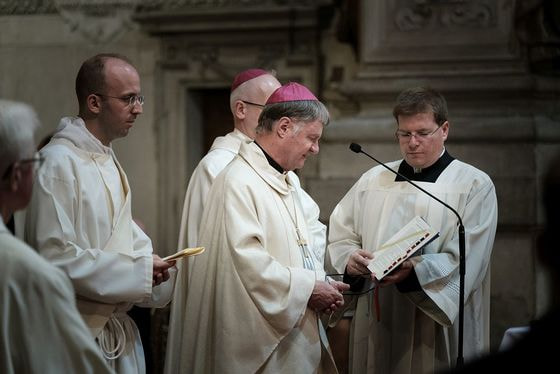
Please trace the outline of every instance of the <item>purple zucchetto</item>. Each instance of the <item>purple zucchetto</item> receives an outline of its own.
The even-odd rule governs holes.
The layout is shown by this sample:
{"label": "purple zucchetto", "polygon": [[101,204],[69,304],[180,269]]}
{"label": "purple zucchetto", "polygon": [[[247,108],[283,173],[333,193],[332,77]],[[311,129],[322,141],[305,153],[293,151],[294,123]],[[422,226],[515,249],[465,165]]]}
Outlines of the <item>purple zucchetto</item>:
{"label": "purple zucchetto", "polygon": [[291,82],[284,85],[275,90],[267,100],[266,104],[271,104],[284,102],[297,101],[319,101],[310,90],[306,87],[298,83]]}
{"label": "purple zucchetto", "polygon": [[266,71],[267,70],[252,68],[254,69],[249,69],[242,72],[236,75],[232,84],[231,88],[231,92],[232,92],[238,87],[242,84],[250,80],[258,77],[263,75],[270,74],[270,72]]}

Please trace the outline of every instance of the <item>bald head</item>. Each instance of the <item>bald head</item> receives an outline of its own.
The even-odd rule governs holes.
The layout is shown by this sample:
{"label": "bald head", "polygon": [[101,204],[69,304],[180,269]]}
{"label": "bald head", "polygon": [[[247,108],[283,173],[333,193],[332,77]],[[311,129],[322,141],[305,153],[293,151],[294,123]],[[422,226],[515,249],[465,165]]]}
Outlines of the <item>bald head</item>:
{"label": "bald head", "polygon": [[271,74],[263,74],[246,81],[238,86],[231,92],[230,99],[230,108],[233,115],[235,128],[252,138],[255,138],[255,129],[258,123],[258,119],[262,109],[260,105],[264,106],[268,98],[275,90],[281,86],[279,81]]}
{"label": "bald head", "polygon": [[76,77],[75,86],[76,93],[81,112],[87,106],[86,102],[89,95],[106,91],[105,66],[106,68],[107,61],[114,59],[122,61],[131,66],[132,64],[127,57],[119,54],[107,53],[103,53],[91,57],[83,62]]}
{"label": "bald head", "polygon": [[236,87],[230,94],[230,107],[233,113],[234,112],[235,104],[238,100],[253,102],[264,106],[268,98],[275,90],[281,86],[280,82],[276,78],[272,73],[269,74],[264,74],[251,79]]}

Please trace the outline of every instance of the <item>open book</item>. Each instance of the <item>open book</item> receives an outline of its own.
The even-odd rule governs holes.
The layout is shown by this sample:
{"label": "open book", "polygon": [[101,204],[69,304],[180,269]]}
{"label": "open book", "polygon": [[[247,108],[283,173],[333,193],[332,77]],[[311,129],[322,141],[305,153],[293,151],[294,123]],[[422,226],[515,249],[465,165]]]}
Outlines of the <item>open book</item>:
{"label": "open book", "polygon": [[421,248],[440,235],[430,226],[421,217],[416,216],[381,246],[378,250],[373,253],[374,257],[368,265],[368,269],[380,280]]}
{"label": "open book", "polygon": [[203,252],[204,252],[205,248],[203,247],[195,247],[193,248],[186,248],[172,255],[163,258],[163,261],[167,261],[176,260],[184,257],[197,255]]}

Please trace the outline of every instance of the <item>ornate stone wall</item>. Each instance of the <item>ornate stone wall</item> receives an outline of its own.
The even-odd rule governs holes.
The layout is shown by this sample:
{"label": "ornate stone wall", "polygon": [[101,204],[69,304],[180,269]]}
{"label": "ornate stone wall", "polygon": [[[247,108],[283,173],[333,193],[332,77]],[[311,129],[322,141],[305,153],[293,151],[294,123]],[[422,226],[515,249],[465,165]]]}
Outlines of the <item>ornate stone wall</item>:
{"label": "ornate stone wall", "polygon": [[[553,153],[560,150],[559,69],[535,70],[528,57],[529,47],[519,35],[527,30],[520,23],[525,10],[514,1],[505,0],[491,1],[450,1],[378,0],[343,6],[338,31],[346,30],[345,39],[351,42],[352,48],[342,48],[334,31],[324,37],[331,50],[338,48],[347,56],[343,59],[327,61],[324,96],[335,119],[326,132],[319,157],[313,165],[307,165],[302,174],[310,193],[320,202],[323,219],[327,220],[334,206],[362,172],[372,166],[372,162],[348,151],[350,141],[360,142],[368,151],[385,161],[401,158],[394,138],[395,122],[391,115],[394,99],[401,90],[410,86],[429,85],[443,92],[448,100],[451,126],[447,148],[455,156],[487,172],[495,183],[499,205],[499,219],[492,266],[492,343],[498,344],[506,327],[525,324],[546,308],[546,289],[534,257],[535,236],[540,225],[539,179]],[[532,9],[538,12],[539,3]]]}
{"label": "ornate stone wall", "polygon": [[[227,88],[237,71],[255,66],[277,70],[280,81],[297,80],[309,85],[327,104],[333,120],[324,133],[320,155],[308,161],[301,173],[302,182],[321,207],[323,221],[327,221],[331,210],[362,172],[374,165],[348,150],[348,144],[354,140],[383,161],[401,158],[394,137],[395,124],[391,114],[394,98],[403,88],[427,84],[443,92],[449,102],[451,129],[447,148],[455,156],[486,171],[495,182],[499,203],[499,223],[492,263],[492,340],[496,346],[505,328],[526,323],[547,307],[546,283],[534,258],[535,237],[542,221],[540,209],[540,178],[552,154],[560,150],[560,48],[558,3],[550,0],[517,1],[511,0],[361,0],[343,1],[315,0],[147,0],[136,2],[131,17],[118,18],[110,25],[119,32],[98,34],[82,31],[58,15],[61,4],[72,5],[72,0],[0,0],[0,69],[3,75],[0,96],[32,102],[52,130],[58,116],[72,112],[75,104],[71,88],[73,77],[82,59],[100,51],[122,51],[138,62],[148,100],[138,133],[115,145],[132,182],[135,210],[142,214],[161,254],[175,250],[181,208],[189,171],[199,161],[188,151],[201,146],[187,135],[195,123],[196,103],[189,99],[190,90],[202,88]],[[41,60],[49,60],[48,69],[38,65]],[[49,94],[59,86],[61,97]],[[91,13],[103,21],[103,11]]]}

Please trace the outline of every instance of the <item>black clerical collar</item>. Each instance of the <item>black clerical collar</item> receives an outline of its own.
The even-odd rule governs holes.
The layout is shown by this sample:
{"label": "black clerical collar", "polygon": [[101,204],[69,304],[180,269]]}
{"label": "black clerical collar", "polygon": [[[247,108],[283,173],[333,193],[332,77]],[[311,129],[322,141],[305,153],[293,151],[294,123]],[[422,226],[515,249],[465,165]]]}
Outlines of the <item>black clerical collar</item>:
{"label": "black clerical collar", "polygon": [[258,144],[255,140],[255,143],[263,152],[270,165],[271,166],[276,170],[281,173],[283,173],[285,172],[281,166]]}
{"label": "black clerical collar", "polygon": [[[449,153],[445,150],[442,156],[432,165],[428,167],[423,169],[417,173],[414,172],[414,168],[407,164],[405,160],[402,161],[399,167],[398,171],[405,176],[411,180],[417,181],[428,182],[434,183],[443,171],[454,159]],[[395,181],[404,181],[404,179],[399,176],[396,176]]]}

